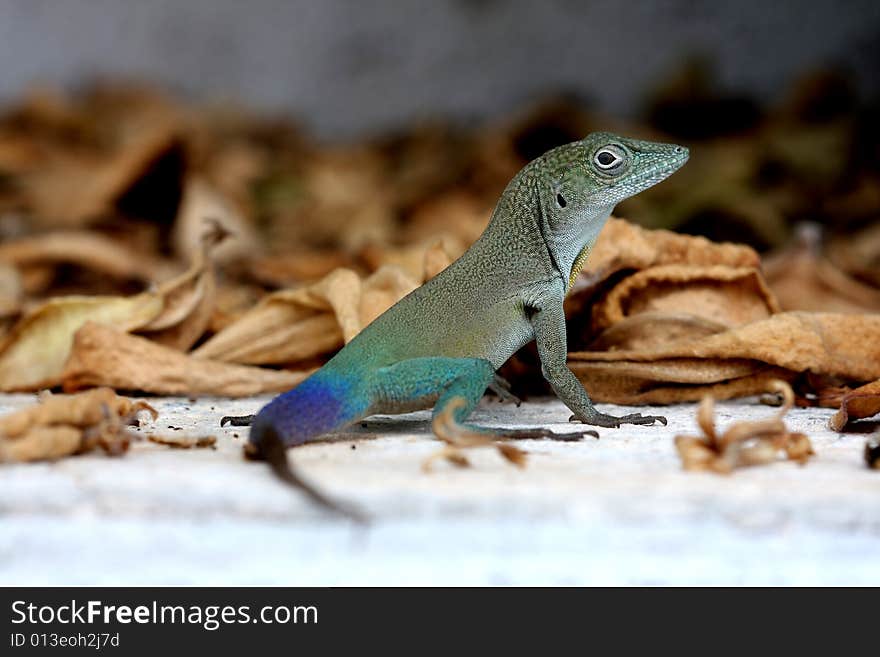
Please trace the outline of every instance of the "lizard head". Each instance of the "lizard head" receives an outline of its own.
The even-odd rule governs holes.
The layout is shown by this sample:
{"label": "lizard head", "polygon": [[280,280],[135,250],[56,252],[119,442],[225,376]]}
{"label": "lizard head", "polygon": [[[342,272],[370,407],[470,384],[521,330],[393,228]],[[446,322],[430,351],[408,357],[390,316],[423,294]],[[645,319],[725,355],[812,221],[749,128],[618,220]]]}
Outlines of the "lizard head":
{"label": "lizard head", "polygon": [[610,210],[621,201],[659,183],[685,164],[689,156],[688,149],[679,145],[631,139],[605,132],[597,132],[589,135],[582,140],[556,148],[542,156],[540,181],[543,210],[551,216],[551,224],[568,222],[552,222],[553,216],[578,215],[585,220],[595,210],[601,208]]}
{"label": "lizard head", "polygon": [[679,145],[631,139],[605,132],[596,132],[582,140],[558,147],[546,153],[533,163],[541,213],[542,232],[558,267],[571,272],[569,280],[573,281],[589,254],[590,249],[616,204],[662,181],[684,165],[689,156],[688,149]]}

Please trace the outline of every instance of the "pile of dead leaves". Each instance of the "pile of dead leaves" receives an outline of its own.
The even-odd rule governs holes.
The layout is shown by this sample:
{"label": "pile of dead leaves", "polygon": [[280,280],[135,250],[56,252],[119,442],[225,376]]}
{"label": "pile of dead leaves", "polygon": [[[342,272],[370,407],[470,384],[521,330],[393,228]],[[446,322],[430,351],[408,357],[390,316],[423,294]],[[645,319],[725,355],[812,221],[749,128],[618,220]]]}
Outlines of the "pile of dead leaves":
{"label": "pile of dead leaves", "polygon": [[[72,97],[49,90],[36,91],[0,115],[0,392],[101,387],[158,394],[243,396],[291,388],[382,312],[449,264],[480,234],[503,187],[525,162],[556,145],[602,127],[658,138],[643,126],[611,125],[568,101],[555,101],[474,131],[430,123],[397,136],[344,145],[317,145],[289,122],[216,107],[182,105],[150,88],[104,84]],[[840,92],[832,76],[805,82],[783,105],[738,127],[735,136],[722,126],[687,138],[693,161],[667,182],[622,206],[643,224],[696,230],[737,226],[729,235],[780,248],[763,259],[750,247],[610,220],[568,300],[570,365],[597,400],[624,403],[666,403],[759,394],[775,379],[792,384],[799,404],[839,407],[834,427],[880,412],[880,166],[854,144],[871,143],[870,126],[857,113],[816,114],[825,96]],[[540,369],[526,351],[511,366],[518,384],[541,385]],[[655,124],[675,134],[677,126],[663,124],[663,108],[679,102],[672,89],[655,98]],[[797,219],[819,221],[789,237]],[[707,94],[686,102],[712,104]]]}

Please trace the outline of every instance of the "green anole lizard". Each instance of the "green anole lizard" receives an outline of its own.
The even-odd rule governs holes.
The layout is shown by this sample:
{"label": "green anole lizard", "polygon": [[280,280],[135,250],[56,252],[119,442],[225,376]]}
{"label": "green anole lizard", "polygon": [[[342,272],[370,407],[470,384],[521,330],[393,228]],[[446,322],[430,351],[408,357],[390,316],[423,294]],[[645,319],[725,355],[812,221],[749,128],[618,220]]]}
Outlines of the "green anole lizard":
{"label": "green anole lizard", "polygon": [[571,434],[555,434],[547,430],[494,430],[465,423],[488,387],[504,394],[495,371],[519,349],[535,338],[544,376],[560,399],[573,411],[572,419],[600,427],[617,427],[624,423],[637,424],[667,423],[664,417],[635,414],[618,417],[598,412],[578,379],[567,366],[567,343],[563,301],[587,259],[597,236],[617,203],[667,178],[688,160],[688,150],[682,146],[630,139],[608,133],[593,133],[585,139],[555,148],[526,165],[506,187],[483,234],[458,260],[377,318],[321,368],[295,388],[275,398],[254,417],[223,419],[238,424],[253,420],[248,446],[251,456],[266,459],[281,478],[301,487],[320,503],[339,508],[298,478],[287,462],[286,448],[306,443],[375,413],[400,413],[433,407],[432,431],[450,441],[475,435],[503,438],[537,437],[572,439]]}

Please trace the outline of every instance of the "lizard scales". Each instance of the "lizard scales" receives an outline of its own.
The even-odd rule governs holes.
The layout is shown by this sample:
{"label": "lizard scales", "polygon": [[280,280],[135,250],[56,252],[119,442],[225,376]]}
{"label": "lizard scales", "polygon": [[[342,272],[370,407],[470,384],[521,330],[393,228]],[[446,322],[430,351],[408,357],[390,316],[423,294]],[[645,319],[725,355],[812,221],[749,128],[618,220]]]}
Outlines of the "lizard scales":
{"label": "lizard scales", "polygon": [[[598,412],[566,363],[567,350],[563,300],[586,261],[593,243],[617,203],[663,180],[687,162],[688,150],[682,146],[631,139],[609,133],[590,133],[585,139],[555,148],[527,164],[507,185],[483,234],[458,260],[377,318],[321,368],[297,387],[275,398],[254,417],[249,442],[250,454],[267,459],[279,475],[297,485],[304,485],[287,465],[285,448],[314,440],[374,413],[396,413],[434,407],[434,433],[508,437],[517,431],[497,431],[465,423],[487,388],[497,386],[496,370],[521,347],[536,338],[543,374],[577,420],[597,426],[616,427],[622,423],[649,424],[664,418],[636,414],[616,417]],[[319,502],[329,503],[312,490],[307,489]],[[541,429],[537,435],[556,435]],[[535,436],[536,431],[518,430]]]}

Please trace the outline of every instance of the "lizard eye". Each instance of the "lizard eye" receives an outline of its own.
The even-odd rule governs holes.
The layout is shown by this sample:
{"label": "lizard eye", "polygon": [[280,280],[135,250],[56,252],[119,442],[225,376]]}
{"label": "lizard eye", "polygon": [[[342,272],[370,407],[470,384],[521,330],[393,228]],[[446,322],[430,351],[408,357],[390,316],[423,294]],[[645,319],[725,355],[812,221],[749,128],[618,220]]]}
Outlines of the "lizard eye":
{"label": "lizard eye", "polygon": [[620,168],[626,160],[626,152],[622,149],[613,144],[602,148],[597,151],[594,157],[594,162],[597,168],[604,172],[613,172]]}
{"label": "lizard eye", "polygon": [[567,202],[565,198],[563,197],[561,193],[557,193],[556,196],[556,201],[558,206],[563,209],[567,206]]}

